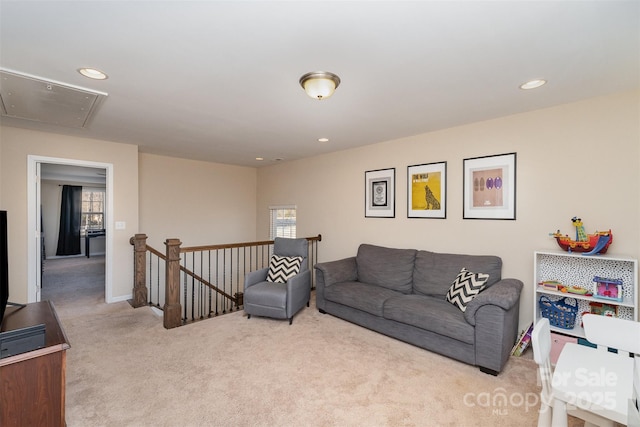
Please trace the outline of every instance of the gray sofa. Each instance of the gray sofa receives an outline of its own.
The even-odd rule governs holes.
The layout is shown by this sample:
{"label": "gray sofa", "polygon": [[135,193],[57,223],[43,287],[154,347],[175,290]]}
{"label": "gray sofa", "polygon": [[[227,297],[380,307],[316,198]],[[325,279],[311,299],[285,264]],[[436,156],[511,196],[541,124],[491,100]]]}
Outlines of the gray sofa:
{"label": "gray sofa", "polygon": [[[524,284],[518,279],[501,279],[502,260],[496,256],[487,256],[437,253],[422,250],[389,248],[365,244],[361,244],[357,256],[335,261],[316,264],[316,305],[321,313],[328,313],[375,331],[478,367],[484,372],[496,375],[503,369],[517,337],[520,294]],[[450,287],[463,267],[472,272],[489,274],[485,288],[467,304],[465,312],[444,298]]]}

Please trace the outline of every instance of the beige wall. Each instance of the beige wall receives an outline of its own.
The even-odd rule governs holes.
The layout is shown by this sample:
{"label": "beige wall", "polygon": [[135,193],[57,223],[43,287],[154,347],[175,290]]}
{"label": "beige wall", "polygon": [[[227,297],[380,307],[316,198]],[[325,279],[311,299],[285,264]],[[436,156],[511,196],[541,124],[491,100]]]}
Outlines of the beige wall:
{"label": "beige wall", "polygon": [[162,252],[166,249],[163,243],[167,238],[180,238],[183,247],[251,241],[256,239],[256,169],[139,153],[140,218],[140,232],[148,236],[148,244]]}
{"label": "beige wall", "polygon": [[[355,255],[359,243],[365,242],[396,247],[409,247],[444,252],[499,255],[503,260],[503,277],[519,277],[525,284],[521,304],[521,328],[527,327],[532,318],[533,292],[533,251],[538,250],[557,250],[557,244],[548,234],[559,229],[565,233],[574,233],[570,218],[580,215],[588,232],[612,228],[615,240],[608,252],[637,258],[640,254],[640,193],[640,166],[639,93],[633,92],[589,100],[420,135],[413,137],[258,169],[258,239],[268,238],[268,206],[275,204],[295,204],[298,208],[298,236],[323,235],[318,257],[323,261]],[[462,220],[462,186],[463,158],[517,152],[517,216],[515,220]],[[407,219],[407,165],[447,161],[447,190],[448,202],[446,219]],[[396,167],[396,215],[394,219],[364,218],[364,171]]]}
{"label": "beige wall", "polygon": [[114,230],[113,243],[113,261],[112,296],[115,300],[127,298],[131,293],[133,264],[129,239],[138,229],[138,166],[137,146],[33,131],[3,126],[0,130],[0,138],[2,142],[0,162],[0,193],[2,197],[0,205],[9,212],[9,272],[11,300],[17,302],[27,302],[27,261],[28,257],[27,244],[27,160],[30,155],[79,160],[113,164],[114,185],[113,216],[112,221],[126,221],[126,230]]}

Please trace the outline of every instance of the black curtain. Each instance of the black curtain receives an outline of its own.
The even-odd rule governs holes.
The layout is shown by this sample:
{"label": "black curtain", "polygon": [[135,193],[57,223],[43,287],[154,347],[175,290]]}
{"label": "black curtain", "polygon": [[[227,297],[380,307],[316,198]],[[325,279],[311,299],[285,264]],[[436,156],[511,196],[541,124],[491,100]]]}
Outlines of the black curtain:
{"label": "black curtain", "polygon": [[81,218],[82,196],[82,186],[63,185],[59,233],[56,255],[60,256],[69,255],[76,255],[81,253],[80,234]]}

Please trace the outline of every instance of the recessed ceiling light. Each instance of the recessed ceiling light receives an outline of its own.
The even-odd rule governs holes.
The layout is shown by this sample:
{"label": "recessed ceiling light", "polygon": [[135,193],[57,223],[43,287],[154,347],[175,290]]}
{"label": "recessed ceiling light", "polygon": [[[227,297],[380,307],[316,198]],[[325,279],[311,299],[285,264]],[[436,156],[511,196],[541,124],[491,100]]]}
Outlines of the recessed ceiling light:
{"label": "recessed ceiling light", "polygon": [[321,142],[328,142],[329,140],[330,139],[326,138],[322,137],[324,138],[319,138],[318,141]]}
{"label": "recessed ceiling light", "polygon": [[259,161],[263,161],[265,159],[262,157],[256,157],[255,160]]}
{"label": "recessed ceiling light", "polygon": [[99,80],[104,80],[108,78],[108,76],[103,72],[99,70],[91,68],[79,68],[77,71],[84,76],[92,79]]}
{"label": "recessed ceiling light", "polygon": [[542,86],[547,83],[546,80],[542,79],[535,79],[522,84],[520,87],[521,89],[526,90],[534,89]]}

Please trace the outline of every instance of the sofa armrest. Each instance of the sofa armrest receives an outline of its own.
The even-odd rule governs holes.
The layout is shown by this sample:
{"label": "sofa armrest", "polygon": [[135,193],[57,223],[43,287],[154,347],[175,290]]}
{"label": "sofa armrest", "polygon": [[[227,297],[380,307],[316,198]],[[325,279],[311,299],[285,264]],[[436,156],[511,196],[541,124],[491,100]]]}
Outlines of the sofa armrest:
{"label": "sofa armrest", "polygon": [[516,340],[518,331],[520,296],[523,284],[519,279],[503,279],[477,295],[467,306],[464,316],[467,321],[475,327],[475,353],[476,364],[482,371],[491,373],[495,375],[501,371],[509,358],[513,346]]}
{"label": "sofa armrest", "polygon": [[267,277],[269,268],[267,267],[259,270],[253,271],[246,274],[244,280],[244,285],[245,293],[247,288],[261,282],[265,281]]}
{"label": "sofa armrest", "polygon": [[510,310],[514,306],[519,303],[521,291],[523,287],[522,281],[515,279],[503,279],[481,292],[470,302],[467,305],[466,311],[464,313],[465,320],[471,325],[476,326],[476,313],[482,306],[489,305],[493,305],[501,308],[506,311]]}
{"label": "sofa armrest", "polygon": [[315,264],[316,274],[316,280],[320,279],[325,287],[336,283],[347,281],[353,281],[357,280],[357,274],[356,257],[350,257],[344,259],[322,263]]}
{"label": "sofa armrest", "polygon": [[325,303],[324,292],[325,288],[339,282],[349,281],[353,281],[357,280],[357,268],[355,256],[343,259],[324,263],[319,263],[315,265],[316,306],[320,311],[324,311],[325,307]]}
{"label": "sofa armrest", "polygon": [[311,271],[308,269],[288,279],[287,284],[287,318],[291,318],[301,308],[310,301],[311,281]]}

